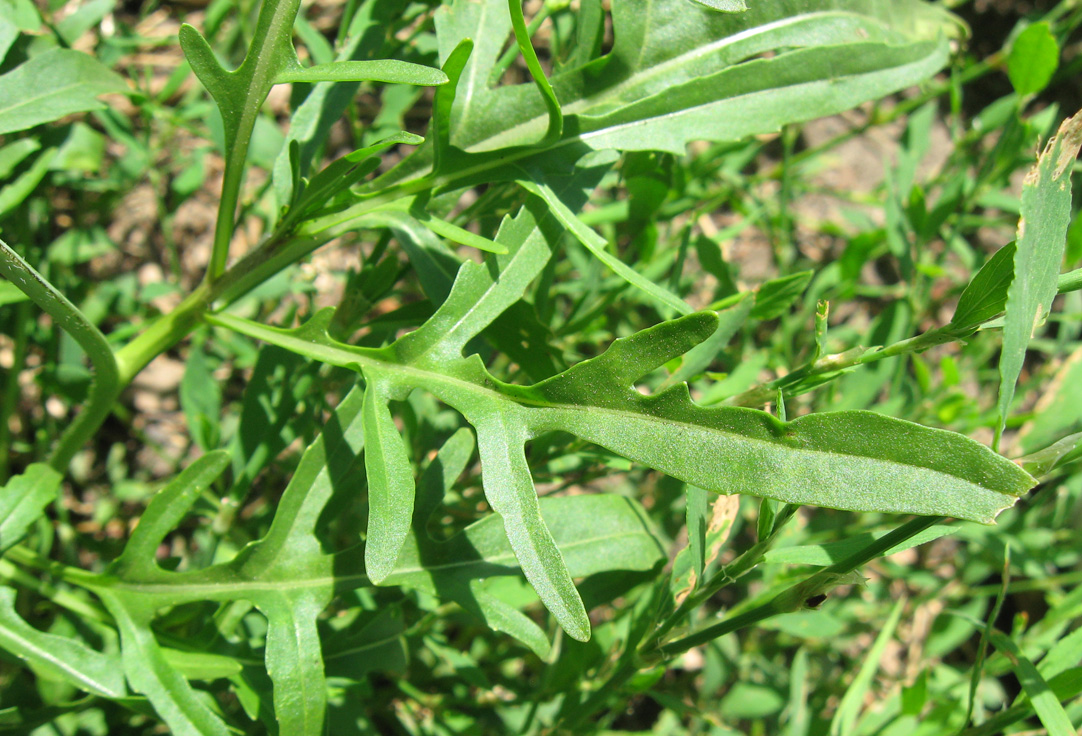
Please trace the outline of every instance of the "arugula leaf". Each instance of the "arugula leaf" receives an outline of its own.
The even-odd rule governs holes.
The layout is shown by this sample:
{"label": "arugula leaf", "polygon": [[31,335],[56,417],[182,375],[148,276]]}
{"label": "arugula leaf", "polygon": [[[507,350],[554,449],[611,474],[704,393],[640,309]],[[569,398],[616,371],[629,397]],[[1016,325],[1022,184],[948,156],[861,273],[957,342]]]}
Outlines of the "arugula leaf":
{"label": "arugula leaf", "polygon": [[[277,329],[225,314],[209,317],[209,321],[327,363],[377,376],[387,397],[422,388],[459,411],[477,431],[485,494],[504,520],[508,538],[529,581],[566,631],[575,638],[588,637],[588,621],[559,550],[540,514],[522,447],[543,432],[565,431],[705,489],[724,494],[743,493],[790,502],[855,510],[952,516],[989,523],[1035,481],[1022,469],[966,437],[867,412],[840,412],[811,415],[786,423],[760,411],[731,407],[706,408],[693,403],[684,383],[648,397],[635,390],[633,382],[709,338],[717,330],[718,316],[712,312],[695,313],[616,341],[604,354],[531,386],[505,384],[488,373],[478,356],[462,357],[466,344],[520,298],[551,255],[545,233],[554,216],[537,211],[532,197],[515,218],[505,220],[495,240],[508,248],[507,255],[490,256],[485,265],[464,262],[446,300],[425,324],[383,349],[355,347],[333,340],[327,330],[334,310],[325,310],[297,329]],[[397,489],[387,488],[399,529],[412,510],[412,477],[393,481],[382,467],[374,470],[378,485],[397,483]],[[385,549],[365,553],[388,561],[400,555],[400,533],[379,540]],[[386,522],[370,519],[370,531]]]}

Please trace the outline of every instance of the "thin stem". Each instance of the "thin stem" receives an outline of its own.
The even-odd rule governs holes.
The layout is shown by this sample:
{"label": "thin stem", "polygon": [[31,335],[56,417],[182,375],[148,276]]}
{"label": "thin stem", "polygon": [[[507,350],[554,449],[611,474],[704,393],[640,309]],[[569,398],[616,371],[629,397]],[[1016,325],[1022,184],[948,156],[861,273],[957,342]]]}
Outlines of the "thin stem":
{"label": "thin stem", "polygon": [[857,347],[838,354],[826,356],[785,376],[752,388],[725,401],[726,405],[751,407],[760,406],[775,399],[779,390],[786,390],[806,379],[905,354],[924,351],[934,346],[960,339],[972,331],[968,330],[963,334],[950,324],[881,348],[869,348]]}
{"label": "thin stem", "polygon": [[[99,606],[55,585],[46,578],[26,572],[7,559],[0,559],[0,578],[34,591],[61,607],[86,618],[104,623],[112,623],[112,617]],[[6,557],[53,573],[59,569],[63,573],[74,571],[78,579],[87,576],[97,577],[90,573],[39,558],[36,554],[23,547],[17,546],[7,551]],[[61,579],[65,579],[66,575],[60,574]]]}
{"label": "thin stem", "polygon": [[[216,84],[209,88],[221,111],[226,130],[226,163],[210,261],[205,282],[214,283],[224,271],[234,230],[250,141],[259,112],[270,91],[279,72],[297,58],[292,46],[292,31],[301,0],[264,0],[251,45],[244,61],[234,73],[217,75]],[[237,98],[243,102],[236,106]]]}
{"label": "thin stem", "polygon": [[199,323],[212,301],[214,289],[205,283],[199,286],[180,303],[174,310],[152,322],[149,328],[140,334],[116,353],[115,357],[118,368],[120,387],[126,386],[153,358],[167,350],[189,334]]}
{"label": "thin stem", "polygon": [[88,403],[63,433],[49,460],[49,464],[60,473],[65,473],[73,456],[96,431],[109,413],[119,391],[120,384],[117,363],[112,350],[102,333],[86,317],[81,311],[4,242],[0,240],[0,274],[13,283],[55,320],[58,326],[70,334],[86,352],[95,370]]}
{"label": "thin stem", "polygon": [[9,420],[17,404],[20,390],[19,381],[27,356],[29,342],[28,337],[28,325],[31,319],[30,305],[25,302],[16,307],[15,321],[12,336],[14,344],[12,365],[4,387],[3,400],[0,404],[0,483],[6,482],[9,472],[10,454],[12,440]]}
{"label": "thin stem", "polygon": [[944,517],[920,517],[910,521],[846,558],[826,568],[782,592],[766,603],[698,631],[686,637],[659,647],[652,653],[643,653],[661,659],[670,659],[690,649],[779,614],[799,610],[808,598],[830,590],[838,584],[841,578],[867,562],[880,556],[924,530],[944,521]]}
{"label": "thin stem", "polygon": [[[970,329],[963,330],[949,324],[881,348],[870,348],[856,347],[841,353],[824,357],[785,376],[752,388],[725,401],[726,405],[751,407],[760,406],[774,399],[779,389],[784,390],[794,386],[806,379],[889,358],[911,353],[917,353],[936,346],[968,337],[974,331]],[[1058,294],[1082,290],[1082,268],[1059,275]]]}
{"label": "thin stem", "polygon": [[1062,294],[1078,290],[1082,290],[1082,269],[1077,269],[1060,275],[1058,281],[1058,293]]}

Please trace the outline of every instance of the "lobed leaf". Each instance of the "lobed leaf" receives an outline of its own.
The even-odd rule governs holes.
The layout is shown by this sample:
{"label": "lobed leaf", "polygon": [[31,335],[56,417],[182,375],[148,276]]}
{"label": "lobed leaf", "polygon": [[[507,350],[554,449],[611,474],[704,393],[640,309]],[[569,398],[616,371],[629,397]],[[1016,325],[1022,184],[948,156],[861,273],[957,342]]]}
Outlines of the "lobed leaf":
{"label": "lobed leaf", "polygon": [[[943,10],[917,1],[793,0],[754,4],[746,13],[724,14],[680,0],[652,0],[645,9],[636,0],[613,0],[612,19],[615,41],[610,53],[594,59],[580,49],[571,57],[585,63],[565,66],[548,80],[563,115],[563,134],[547,152],[577,149],[665,150],[681,154],[690,140],[726,141],[779,130],[783,125],[834,113],[923,81],[945,64],[949,55],[948,37],[959,34],[960,22]],[[531,83],[488,87],[488,72],[498,59],[513,25],[504,0],[459,0],[441,7],[434,15],[442,64],[466,38],[477,44],[459,79],[451,117],[451,148],[469,153],[433,170],[432,150],[428,147],[377,181],[384,186],[431,171],[459,180],[465,172],[498,171],[509,161],[532,155],[531,144],[544,138],[552,120],[550,98]],[[601,13],[588,3],[580,14],[582,44],[593,53]]]}

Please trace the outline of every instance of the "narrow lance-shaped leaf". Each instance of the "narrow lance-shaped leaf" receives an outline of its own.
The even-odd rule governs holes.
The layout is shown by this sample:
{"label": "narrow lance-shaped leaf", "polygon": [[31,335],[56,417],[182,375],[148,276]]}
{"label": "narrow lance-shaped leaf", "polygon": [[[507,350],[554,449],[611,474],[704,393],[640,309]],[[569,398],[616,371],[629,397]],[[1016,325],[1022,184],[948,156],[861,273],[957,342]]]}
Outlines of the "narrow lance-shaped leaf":
{"label": "narrow lance-shaped leaf", "polygon": [[[745,13],[723,14],[680,0],[653,0],[647,13],[636,0],[613,0],[611,12],[615,41],[611,52],[584,65],[563,67],[549,81],[563,113],[563,134],[555,147],[587,146],[592,149],[663,150],[681,153],[691,140],[735,140],[749,135],[777,131],[784,125],[834,113],[923,81],[944,66],[949,57],[949,38],[963,26],[942,9],[912,0],[869,2],[862,0],[781,0],[756,3]],[[530,156],[529,144],[543,138],[552,121],[547,99],[531,84],[487,86],[487,77],[512,27],[505,0],[457,0],[440,8],[435,17],[441,59],[446,59],[462,39],[473,38],[478,44],[462,75],[454,107],[452,145],[475,155],[467,169],[500,169],[511,158]],[[393,183],[431,171],[431,152],[423,151],[380,179],[381,184]],[[593,46],[592,33],[586,28],[582,41]],[[589,25],[593,16],[585,11],[581,17]]]}
{"label": "narrow lance-shaped leaf", "polygon": [[0,488],[0,555],[18,542],[42,514],[46,506],[56,498],[62,478],[60,474],[44,463],[36,463],[31,465],[21,474],[10,479],[7,484]]}
{"label": "narrow lance-shaped leaf", "polygon": [[519,183],[531,193],[542,198],[564,227],[599,260],[629,283],[635,286],[659,302],[674,310],[677,314],[690,314],[693,310],[684,300],[640,274],[607,251],[607,242],[579,219],[571,209],[543,182],[532,178],[527,180],[520,180]]}
{"label": "narrow lance-shaped leaf", "polygon": [[308,67],[292,66],[281,71],[274,78],[274,84],[305,82],[341,82],[368,81],[426,86],[436,86],[448,83],[448,77],[441,70],[417,64],[396,60],[385,59],[368,61],[340,61]]}
{"label": "narrow lance-shaped leaf", "polygon": [[1072,195],[1070,183],[1070,171],[1082,144],[1082,111],[1063,123],[1055,136],[1048,143],[1024,181],[1014,263],[1014,277],[1008,292],[1004,327],[1002,355],[999,364],[1000,374],[998,438],[1005,426],[1028,345],[1034,329],[1046,319],[1057,291],[1058,276],[1070,222]]}
{"label": "narrow lance-shaped leaf", "polygon": [[450,82],[438,89],[435,94],[431,127],[434,132],[432,136],[433,154],[433,164],[432,169],[434,173],[441,173],[443,161],[451,144],[451,116],[460,78],[472,52],[474,44],[472,39],[466,38],[461,40],[443,63],[443,70]]}
{"label": "narrow lance-shaped leaf", "polygon": [[98,652],[73,639],[44,633],[30,626],[15,612],[15,590],[0,586],[0,648],[27,662],[34,671],[44,676],[65,681],[84,691],[107,698],[121,698],[127,695],[123,674],[118,657]]}
{"label": "narrow lance-shaped leaf", "polygon": [[157,569],[156,560],[157,550],[167,534],[182,520],[196,500],[230,464],[230,455],[225,451],[215,451],[198,458],[153,497],[119,558],[113,563],[112,570],[119,575],[129,572],[140,574],[152,574]]}
{"label": "narrow lance-shaped leaf", "polygon": [[516,416],[517,406],[491,407],[485,414],[467,413],[467,417],[477,428],[485,494],[494,511],[503,518],[509,541],[527,578],[566,632],[576,640],[587,641],[590,635],[589,619],[562,556],[541,516],[536,493],[522,447],[528,438],[523,421]]}
{"label": "narrow lance-shaped leaf", "polygon": [[325,733],[324,723],[327,700],[327,689],[320,636],[315,621],[330,601],[323,591],[298,589],[292,592],[264,593],[255,599],[256,604],[265,615],[268,623],[265,658],[267,672],[274,684],[274,703],[276,719],[281,733],[302,736],[320,736]]}
{"label": "narrow lance-shaped leaf", "polygon": [[365,552],[365,563],[369,578],[378,585],[392,572],[400,550],[408,532],[413,514],[415,488],[413,472],[405,444],[395,425],[387,403],[390,398],[389,386],[377,369],[369,368],[364,373],[367,381],[363,411],[366,442],[365,451],[365,462],[369,491],[369,516]]}
{"label": "narrow lance-shaped leaf", "polygon": [[31,58],[0,78],[0,134],[23,130],[73,113],[104,108],[105,104],[98,100],[98,96],[109,93],[126,93],[130,90],[124,79],[87,54],[69,49],[52,49]]}
{"label": "narrow lance-shaped leaf", "polygon": [[1003,312],[1007,300],[1008,290],[1014,277],[1014,261],[1016,250],[1016,244],[1011,242],[1000,249],[984,264],[965,289],[960,297],[950,324],[962,331],[974,329]]}
{"label": "narrow lance-shaped leaf", "polygon": [[551,144],[560,138],[563,126],[563,117],[560,104],[542,68],[532,44],[522,12],[521,0],[508,0],[508,7],[515,39],[524,60],[536,86],[540,92],[548,114],[548,127],[539,145]]}
{"label": "narrow lance-shaped leaf", "polygon": [[150,621],[154,614],[153,606],[148,600],[135,604],[124,601],[112,591],[107,589],[96,591],[116,621],[121,637],[124,673],[133,690],[145,695],[173,734],[180,736],[227,736],[229,731],[222,719],[214,713],[180,673],[168,663],[150,628]]}

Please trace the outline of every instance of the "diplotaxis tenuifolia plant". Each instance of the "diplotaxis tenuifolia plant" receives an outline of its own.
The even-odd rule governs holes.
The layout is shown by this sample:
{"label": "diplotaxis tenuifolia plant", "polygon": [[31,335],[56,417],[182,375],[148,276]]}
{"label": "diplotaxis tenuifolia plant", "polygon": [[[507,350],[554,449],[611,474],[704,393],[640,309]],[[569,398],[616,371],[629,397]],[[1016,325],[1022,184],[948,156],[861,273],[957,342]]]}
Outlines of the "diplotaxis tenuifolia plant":
{"label": "diplotaxis tenuifolia plant", "polygon": [[[300,0],[214,1],[176,30],[182,55],[159,85],[140,78],[129,51],[146,43],[147,21],[130,28],[113,0],[38,6],[15,0],[0,13],[0,169],[12,180],[1,192],[0,296],[9,368],[4,394],[0,507],[0,683],[21,699],[0,701],[0,727],[31,733],[398,733],[727,732],[743,723],[757,733],[885,733],[864,701],[913,591],[877,614],[859,612],[869,563],[955,533],[995,555],[996,517],[1044,479],[1068,489],[1050,529],[1077,521],[1078,418],[1044,420],[1015,385],[1048,385],[1078,335],[1052,304],[1076,298],[1079,230],[1072,227],[1071,179],[1082,123],[1033,102],[1052,83],[1062,47],[1082,21],[1070,2],[1018,30],[995,60],[965,62],[966,23],[930,2],[633,0],[520,1],[356,0],[302,8]],[[979,639],[971,669],[942,673],[916,663],[904,690],[883,697],[887,723],[914,719],[963,692],[969,705],[929,722],[944,735],[991,722],[979,686],[1010,659],[1023,686],[1011,724],[1035,716],[1051,734],[1077,724],[1077,667],[1041,673],[993,615],[967,607],[956,614],[961,636]],[[818,148],[800,140],[802,124],[861,108],[866,128],[907,120],[907,136],[886,168],[884,218],[848,213],[821,233],[848,240],[840,252],[811,255],[794,201],[844,134]],[[810,688],[809,650],[756,638],[824,621],[841,585],[849,621],[878,631],[839,698]],[[117,245],[108,218],[119,219],[125,189],[148,183],[169,278],[158,284],[92,276]],[[167,479],[132,462],[126,448],[155,442],[138,383],[150,365],[182,356],[178,401],[184,428]],[[183,205],[216,196],[202,278],[185,277],[194,244],[176,236]],[[972,132],[960,127],[964,84],[1006,67],[1014,92],[980,112]],[[770,273],[749,281],[730,245],[747,227],[765,234]],[[353,254],[347,273],[310,280],[299,266],[330,252]],[[954,146],[936,175],[917,174],[933,131]],[[982,252],[971,233],[999,223],[997,206],[1018,232]],[[999,387],[998,401],[935,394],[968,381]],[[679,693],[726,692],[715,714],[665,686]],[[989,344],[998,352],[998,380],[986,381]],[[938,99],[949,99],[954,129],[939,121]],[[643,716],[642,699],[658,703],[665,717]],[[967,580],[962,602],[987,599]],[[1010,176],[1030,170],[1012,196]],[[1044,357],[1026,368],[1031,343]],[[715,212],[736,215],[720,230]]]}

